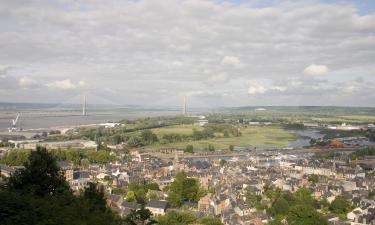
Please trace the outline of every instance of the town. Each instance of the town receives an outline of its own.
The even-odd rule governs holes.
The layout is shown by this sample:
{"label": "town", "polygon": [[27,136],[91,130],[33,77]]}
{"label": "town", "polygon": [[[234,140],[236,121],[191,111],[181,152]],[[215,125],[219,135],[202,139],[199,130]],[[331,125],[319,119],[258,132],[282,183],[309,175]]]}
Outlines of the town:
{"label": "town", "polygon": [[[373,224],[375,220],[375,149],[372,143],[373,128],[372,124],[349,127],[345,125],[332,129],[332,125],[311,125],[311,123],[287,123],[282,127],[289,128],[319,129],[329,137],[336,131],[333,139],[310,139],[308,146],[301,147],[253,146],[230,146],[226,149],[209,144],[208,149],[190,145],[180,148],[153,144],[174,135],[161,132],[163,136],[152,133],[165,129],[169,132],[177,132],[176,126],[190,126],[188,123],[196,124],[191,132],[208,133],[207,129],[216,129],[213,136],[201,137],[199,139],[207,140],[224,138],[241,138],[244,134],[236,134],[252,127],[259,129],[267,129],[271,126],[282,126],[273,122],[260,122],[223,119],[224,124],[210,122],[213,117],[209,115],[204,124],[200,124],[205,117],[168,117],[150,118],[146,126],[151,129],[145,129],[144,124],[137,126],[122,123],[108,123],[96,125],[89,128],[85,125],[63,133],[58,130],[28,138],[21,138],[17,132],[4,135],[1,144],[2,159],[1,174],[5,179],[23,168],[22,164],[30,153],[30,149],[45,147],[55,156],[67,182],[75,193],[80,193],[91,183],[96,183],[105,193],[107,206],[123,218],[144,206],[160,224],[164,220],[171,224],[173,216],[192,217],[199,221],[210,219],[220,224],[232,225],[243,224],[283,224],[283,221],[292,221],[292,213],[302,205],[308,208],[309,213],[301,216],[301,221],[311,217],[320,224]],[[121,138],[117,143],[108,141],[108,135],[102,135],[102,141],[97,141],[98,134],[91,140],[79,135],[98,131],[115,136],[119,131],[132,133],[132,138]],[[139,143],[134,145],[134,135],[135,131],[142,139]],[[189,137],[186,133],[183,139],[177,138],[179,143]],[[66,138],[75,134],[80,139]],[[185,182],[191,186],[184,187]],[[175,185],[183,185],[176,189]]]}

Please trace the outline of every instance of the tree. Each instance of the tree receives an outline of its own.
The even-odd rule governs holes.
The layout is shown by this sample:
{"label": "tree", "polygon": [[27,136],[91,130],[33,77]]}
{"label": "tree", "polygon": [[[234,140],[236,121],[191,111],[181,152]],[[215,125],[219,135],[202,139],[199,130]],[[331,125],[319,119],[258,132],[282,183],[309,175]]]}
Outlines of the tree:
{"label": "tree", "polygon": [[140,137],[134,136],[132,137],[130,137],[127,143],[127,146],[130,147],[139,147],[143,145],[142,139]]}
{"label": "tree", "polygon": [[227,161],[223,159],[221,159],[220,162],[220,166],[223,166],[227,164]]}
{"label": "tree", "polygon": [[223,224],[219,218],[213,217],[204,217],[201,219],[199,219],[199,223],[203,225],[223,225]]}
{"label": "tree", "polygon": [[150,225],[158,223],[153,219],[152,218],[152,214],[150,210],[146,209],[144,205],[141,205],[141,208],[137,210],[132,210],[131,213],[126,216],[124,220],[124,225]]}
{"label": "tree", "polygon": [[185,149],[185,152],[192,153],[194,153],[194,149],[193,145],[187,145]]}
{"label": "tree", "polygon": [[151,190],[160,191],[159,185],[157,183],[151,182],[153,183],[149,183],[145,184],[145,189],[147,190]]}
{"label": "tree", "polygon": [[255,195],[257,194],[252,191],[253,190],[247,189],[246,192],[245,196],[246,198],[246,202],[250,207],[254,207],[260,202],[261,198],[261,196]]}
{"label": "tree", "polygon": [[312,198],[311,192],[310,190],[304,187],[299,189],[294,193],[294,195],[297,199],[297,201],[301,204],[307,204],[312,205],[313,201],[313,196]]}
{"label": "tree", "polygon": [[189,212],[181,212],[171,211],[162,216],[161,215],[158,219],[158,224],[161,225],[188,225],[197,222],[197,219],[195,215]]}
{"label": "tree", "polygon": [[135,191],[135,196],[138,203],[144,203],[148,200],[146,194],[146,190],[142,187],[140,188],[139,189]]}
{"label": "tree", "polygon": [[122,135],[116,134],[113,136],[113,142],[116,144],[120,144],[123,140],[121,136]]}
{"label": "tree", "polygon": [[275,216],[282,215],[286,215],[288,213],[289,209],[289,203],[283,198],[278,198],[269,210],[271,214]]}
{"label": "tree", "polygon": [[269,187],[265,187],[265,194],[269,199],[273,200],[279,198],[282,193],[281,189],[280,188],[276,188],[273,186],[267,186]]}
{"label": "tree", "polygon": [[320,201],[320,205],[325,208],[329,208],[330,204],[327,199],[328,198],[324,198]]}
{"label": "tree", "polygon": [[104,194],[102,190],[98,190],[97,185],[93,183],[89,183],[89,184],[85,189],[83,193],[83,197],[89,204],[91,208],[91,210],[98,210],[104,212],[106,209],[106,201],[104,197]]}
{"label": "tree", "polygon": [[97,190],[94,184],[90,185],[81,196],[76,196],[70,191],[69,187],[56,164],[54,157],[44,148],[38,147],[36,151],[32,152],[25,166],[25,169],[17,172],[6,181],[5,186],[0,186],[0,224],[5,225],[21,224],[36,225],[42,224],[59,225],[83,224],[106,225],[118,225],[120,220],[111,210],[106,207],[104,196],[101,192]]}
{"label": "tree", "polygon": [[335,215],[345,214],[349,212],[351,208],[351,205],[349,201],[342,196],[337,196],[334,201],[330,204],[329,209],[332,213],[337,214]]}
{"label": "tree", "polygon": [[308,177],[308,181],[314,183],[318,183],[319,181],[319,176],[315,174],[313,174]]}
{"label": "tree", "polygon": [[142,131],[140,137],[141,135],[141,138],[143,142],[143,143],[148,144],[152,144],[158,141],[158,139],[156,135],[157,134],[154,134],[151,130],[147,129],[147,130]]}
{"label": "tree", "polygon": [[104,151],[98,151],[97,153],[96,151],[95,158],[95,162],[99,163],[100,164],[106,164],[110,162],[111,162],[111,161],[113,157],[111,157],[110,152]]}
{"label": "tree", "polygon": [[193,178],[187,178],[187,177],[186,173],[182,171],[182,172],[177,173],[175,179],[172,183],[169,188],[168,194],[168,200],[172,206],[176,207],[180,206],[182,201],[198,201],[204,194],[201,189],[199,181]]}
{"label": "tree", "polygon": [[128,202],[133,202],[135,199],[135,195],[134,191],[128,191],[126,195],[126,197],[125,197]]}
{"label": "tree", "polygon": [[[11,166],[19,166],[24,164],[28,161],[29,155],[30,157],[31,151],[29,150],[18,150],[14,151],[8,151],[3,157],[0,162]],[[0,142],[0,144],[2,143],[4,142]]]}
{"label": "tree", "polygon": [[147,197],[148,199],[159,200],[159,195],[155,192],[157,191],[152,190],[148,190],[147,195]]}
{"label": "tree", "polygon": [[55,160],[47,151],[46,149],[38,146],[36,151],[31,152],[29,159],[25,164],[25,169],[18,171],[12,176],[9,179],[7,186],[9,191],[19,192],[21,194],[29,194],[41,196],[48,195],[53,195],[64,192],[69,191],[69,186],[66,181]]}
{"label": "tree", "polygon": [[281,194],[281,198],[285,199],[288,202],[289,206],[298,204],[298,200],[294,194],[289,191],[285,191]]}
{"label": "tree", "polygon": [[284,225],[283,221],[282,223],[281,220],[277,218],[277,219],[271,221],[266,224],[269,225]]}
{"label": "tree", "polygon": [[81,160],[81,165],[84,169],[88,169],[90,165],[90,161],[89,163],[88,159],[85,158]]}
{"label": "tree", "polygon": [[183,172],[181,172],[176,175],[175,179],[169,187],[168,194],[168,201],[173,207],[177,207],[181,205],[181,201],[183,200],[183,194],[182,196],[183,188],[183,182],[185,178],[186,180],[186,174]]}
{"label": "tree", "polygon": [[288,225],[302,225],[300,224],[307,225],[328,225],[328,221],[310,205],[304,205],[300,204],[292,207],[291,208],[288,213],[286,219],[288,223]]}

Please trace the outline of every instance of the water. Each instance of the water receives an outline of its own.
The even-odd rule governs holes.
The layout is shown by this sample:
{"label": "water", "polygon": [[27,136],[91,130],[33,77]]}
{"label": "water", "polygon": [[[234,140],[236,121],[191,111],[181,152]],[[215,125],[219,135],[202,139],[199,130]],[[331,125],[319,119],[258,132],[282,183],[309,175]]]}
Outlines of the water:
{"label": "water", "polygon": [[290,141],[288,144],[288,147],[299,148],[307,146],[311,145],[310,144],[310,139],[314,138],[315,139],[321,138],[325,135],[320,134],[319,131],[320,130],[311,129],[308,129],[304,130],[295,130],[291,132],[294,133],[299,136],[300,136],[300,138],[294,141]]}
{"label": "water", "polygon": [[179,111],[172,109],[151,109],[129,108],[102,108],[88,109],[87,116],[82,116],[82,111],[78,108],[48,108],[50,105],[34,105],[36,104],[17,106],[19,105],[5,106],[0,104],[0,132],[7,131],[11,124],[12,119],[16,118],[18,111],[21,115],[19,121],[18,127],[22,127],[23,130],[42,128],[64,127],[110,122],[114,122],[125,119],[134,119],[146,117],[173,115],[179,114]]}

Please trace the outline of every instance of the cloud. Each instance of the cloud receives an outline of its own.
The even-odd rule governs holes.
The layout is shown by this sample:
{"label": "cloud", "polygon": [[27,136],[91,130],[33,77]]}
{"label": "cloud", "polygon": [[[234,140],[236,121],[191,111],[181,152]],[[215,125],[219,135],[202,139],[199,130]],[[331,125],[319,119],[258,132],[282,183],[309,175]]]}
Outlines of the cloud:
{"label": "cloud", "polygon": [[232,56],[226,56],[221,60],[221,64],[224,66],[231,66],[237,68],[243,67],[242,66],[242,64],[238,57]]}
{"label": "cloud", "polygon": [[268,89],[262,85],[255,81],[250,81],[249,84],[248,90],[248,94],[252,95],[259,94],[264,94]]}
{"label": "cloud", "polygon": [[52,89],[63,90],[71,90],[76,88],[76,85],[73,84],[70,79],[65,79],[67,80],[56,81],[46,84],[47,87]]}
{"label": "cloud", "polygon": [[[373,60],[375,56],[375,13],[361,14],[355,3],[346,4],[325,3],[328,1],[275,1],[265,8],[253,7],[251,3],[237,4],[224,1],[170,0],[158,1],[134,0],[78,1],[58,1],[41,0],[37,1],[5,1],[0,7],[0,21],[7,26],[0,26],[0,62],[5,65],[12,65],[11,69],[0,69],[0,92],[0,101],[19,101],[56,102],[69,98],[72,92],[59,90],[84,90],[100,96],[109,96],[115,103],[147,105],[159,100],[191,91],[217,93],[231,93],[217,100],[201,94],[201,99],[219,106],[234,104],[299,104],[303,103],[330,104],[341,102],[348,105],[355,104],[374,105],[374,94],[362,95],[367,84],[375,81]],[[348,82],[359,76],[366,81],[356,85],[344,97],[338,86],[349,87]],[[110,94],[103,89],[116,90],[116,94]],[[321,93],[330,94],[330,98],[321,98]],[[325,77],[325,81],[318,81],[317,77]],[[320,76],[330,72],[333,76]],[[20,81],[24,76],[30,80]],[[247,84],[248,79],[254,84]],[[309,75],[301,77],[301,73]]]}
{"label": "cloud", "polygon": [[1,74],[0,72],[0,91],[3,90],[13,90],[18,88],[17,79],[16,79],[13,77],[9,76],[5,74]]}
{"label": "cloud", "polygon": [[303,70],[304,74],[311,75],[326,75],[329,71],[328,67],[324,65],[320,65],[312,64],[308,66]]}
{"label": "cloud", "polygon": [[8,66],[0,65],[0,75],[3,75],[7,73],[7,71],[11,68]]}
{"label": "cloud", "polygon": [[19,77],[18,84],[20,87],[25,89],[30,88],[37,87],[39,86],[37,82],[33,79],[25,76],[20,78]]}
{"label": "cloud", "polygon": [[208,82],[211,83],[224,83],[229,81],[229,79],[228,75],[224,72],[220,73],[215,75],[213,75],[208,78]]}
{"label": "cloud", "polygon": [[85,81],[81,80],[78,82],[78,86],[81,88],[88,88],[89,86],[89,84]]}
{"label": "cloud", "polygon": [[248,81],[248,94],[253,95],[265,95],[263,94],[270,95],[277,95],[281,94],[281,92],[287,91],[288,87],[284,85],[278,85],[274,84],[266,86],[261,84],[256,81]]}

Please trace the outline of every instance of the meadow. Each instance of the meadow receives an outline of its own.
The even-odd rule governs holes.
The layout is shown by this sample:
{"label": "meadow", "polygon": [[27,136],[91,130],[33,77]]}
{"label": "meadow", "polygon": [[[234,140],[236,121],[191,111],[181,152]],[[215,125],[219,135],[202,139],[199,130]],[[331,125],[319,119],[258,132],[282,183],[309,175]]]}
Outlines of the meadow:
{"label": "meadow", "polygon": [[[232,136],[228,137],[224,137],[222,133],[216,133],[214,138],[203,140],[189,141],[185,141],[173,143],[169,143],[165,144],[157,143],[146,147],[156,149],[168,147],[182,148],[183,149],[188,145],[192,145],[196,149],[206,149],[209,145],[213,145],[217,149],[228,149],[230,145],[238,147],[252,146],[259,147],[287,147],[289,142],[297,139],[299,137],[277,125],[261,126],[246,126],[240,126],[239,129],[242,134],[241,136],[237,137]],[[188,135],[193,133],[193,129],[202,130],[203,128],[197,125],[176,125],[174,126],[152,129],[152,132],[156,134],[159,138],[165,134],[171,134],[171,133],[183,135]]]}

